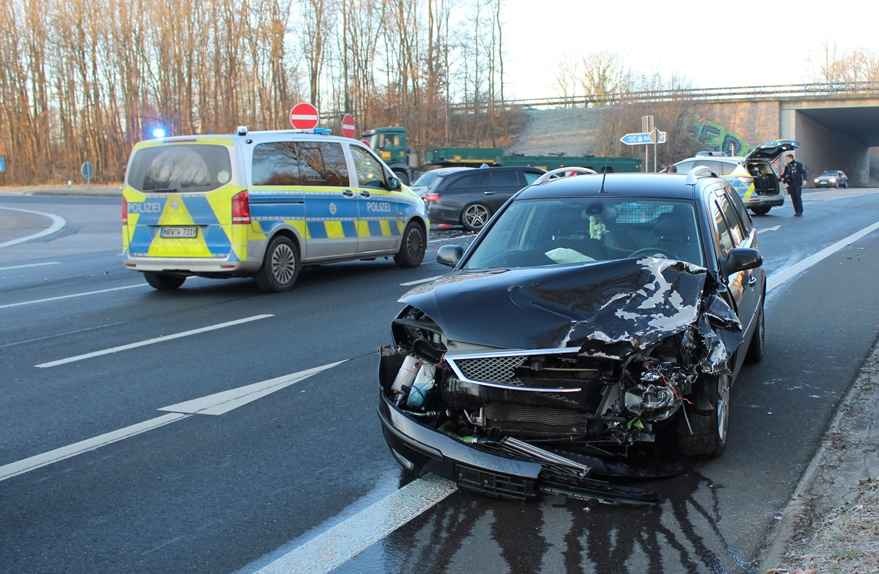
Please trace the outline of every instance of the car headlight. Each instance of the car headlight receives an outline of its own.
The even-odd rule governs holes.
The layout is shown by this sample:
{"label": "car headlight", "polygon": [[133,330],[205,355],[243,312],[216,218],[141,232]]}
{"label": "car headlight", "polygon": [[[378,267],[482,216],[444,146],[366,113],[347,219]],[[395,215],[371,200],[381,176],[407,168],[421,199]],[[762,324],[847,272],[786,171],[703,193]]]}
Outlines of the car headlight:
{"label": "car headlight", "polygon": [[820,182],[820,179],[816,178],[815,180],[814,178],[814,183],[817,184],[821,183]]}
{"label": "car headlight", "polygon": [[832,177],[830,179],[829,177],[829,182],[832,183],[836,183],[836,178]]}

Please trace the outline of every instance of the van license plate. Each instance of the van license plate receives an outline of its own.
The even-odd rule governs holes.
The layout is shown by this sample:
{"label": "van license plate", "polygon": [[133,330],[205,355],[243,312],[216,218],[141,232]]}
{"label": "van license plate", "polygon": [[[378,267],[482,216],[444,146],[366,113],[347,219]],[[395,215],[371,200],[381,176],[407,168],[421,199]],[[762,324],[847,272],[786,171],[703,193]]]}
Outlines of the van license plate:
{"label": "van license plate", "polygon": [[197,226],[175,226],[173,227],[162,227],[160,234],[162,238],[193,238],[197,237]]}

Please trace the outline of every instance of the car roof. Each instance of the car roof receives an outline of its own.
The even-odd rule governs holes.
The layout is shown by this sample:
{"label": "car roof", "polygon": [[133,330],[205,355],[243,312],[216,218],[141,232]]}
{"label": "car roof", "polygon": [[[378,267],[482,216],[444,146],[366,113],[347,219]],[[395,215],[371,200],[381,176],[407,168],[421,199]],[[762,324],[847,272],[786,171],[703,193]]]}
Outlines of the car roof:
{"label": "car roof", "polygon": [[423,173],[422,175],[431,174],[441,175],[445,175],[461,171],[476,169],[472,167],[456,166],[457,167],[448,167],[432,169]]}
{"label": "car roof", "polygon": [[274,141],[287,138],[297,141],[307,141],[349,143],[357,144],[363,147],[367,147],[360,140],[339,136],[308,133],[295,130],[272,130],[270,131],[250,131],[243,135],[231,134],[201,134],[170,136],[159,140],[144,140],[146,141],[167,143],[184,142],[194,142],[223,139],[238,141],[250,140],[257,143],[263,141]]}
{"label": "car roof", "polygon": [[[699,178],[696,185],[688,184],[688,177],[683,175],[619,173],[603,175],[587,175],[561,178],[525,188],[516,199],[611,196],[617,197],[626,196],[645,198],[667,198],[695,200],[703,187],[702,182],[719,180],[715,178]],[[603,192],[601,183],[604,178]]]}
{"label": "car roof", "polygon": [[689,161],[719,161],[729,163],[741,163],[745,158],[738,156],[692,156],[694,157],[687,158],[675,163],[674,165]]}

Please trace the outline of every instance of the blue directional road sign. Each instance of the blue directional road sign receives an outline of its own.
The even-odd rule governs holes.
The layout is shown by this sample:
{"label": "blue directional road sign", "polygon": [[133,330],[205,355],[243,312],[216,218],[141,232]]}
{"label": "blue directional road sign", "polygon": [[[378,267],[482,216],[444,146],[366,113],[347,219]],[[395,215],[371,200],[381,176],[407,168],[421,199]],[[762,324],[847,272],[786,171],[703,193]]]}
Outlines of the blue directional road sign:
{"label": "blue directional road sign", "polygon": [[[652,137],[651,132],[637,132],[633,133],[628,133],[620,138],[621,143],[632,146],[637,145],[645,145],[654,143]],[[658,131],[658,136],[657,143],[661,144],[666,142],[667,135],[666,132]]]}
{"label": "blue directional road sign", "polygon": [[93,164],[87,160],[81,166],[80,172],[82,176],[85,180],[88,185],[93,175]]}
{"label": "blue directional road sign", "polygon": [[4,173],[6,171],[6,167],[7,163],[5,155],[0,155],[0,173]]}

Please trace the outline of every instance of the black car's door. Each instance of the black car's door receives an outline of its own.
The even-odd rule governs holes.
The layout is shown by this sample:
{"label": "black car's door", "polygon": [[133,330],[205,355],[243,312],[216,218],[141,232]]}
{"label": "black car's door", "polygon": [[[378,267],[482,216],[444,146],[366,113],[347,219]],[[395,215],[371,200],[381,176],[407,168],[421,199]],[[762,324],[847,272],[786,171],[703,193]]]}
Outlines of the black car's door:
{"label": "black car's door", "polygon": [[[718,263],[721,268],[724,260],[732,249],[738,247],[749,247],[756,248],[757,232],[750,224],[750,220],[743,222],[733,200],[723,188],[719,188],[712,196],[712,203],[711,207],[716,249],[719,259]],[[763,292],[764,275],[761,268],[732,273],[726,276],[727,284],[742,326],[745,331],[745,343],[747,344],[757,325],[756,321]],[[736,370],[740,367],[747,353],[741,351],[737,356]]]}
{"label": "black car's door", "polygon": [[489,208],[492,213],[496,212],[515,192],[524,187],[524,183],[518,170],[508,169],[500,169],[496,170],[489,170],[489,183],[487,187],[483,192],[484,204]]}

